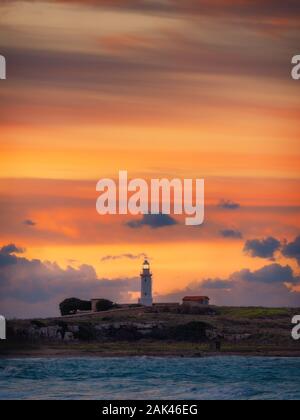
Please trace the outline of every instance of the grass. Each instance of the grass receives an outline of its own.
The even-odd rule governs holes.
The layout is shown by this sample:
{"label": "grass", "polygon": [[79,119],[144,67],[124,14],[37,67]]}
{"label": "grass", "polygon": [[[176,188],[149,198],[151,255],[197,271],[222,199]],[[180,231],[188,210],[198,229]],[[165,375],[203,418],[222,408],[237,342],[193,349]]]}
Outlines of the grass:
{"label": "grass", "polygon": [[94,343],[90,343],[75,345],[71,346],[75,350],[79,350],[84,352],[95,353],[101,352],[102,353],[135,354],[159,354],[187,352],[199,352],[208,350],[208,344],[199,343],[181,342],[163,342],[148,340],[143,340],[138,342],[109,342],[98,344]]}
{"label": "grass", "polygon": [[[15,356],[30,355],[34,357],[69,356],[103,356],[107,357],[138,356],[158,356],[197,357],[206,356],[217,353],[211,349],[209,343],[203,343],[168,341],[142,340],[137,342],[117,342],[119,341],[98,343],[93,342],[85,343],[67,343],[57,344],[52,343],[36,346],[24,346],[24,343],[15,344],[16,347],[10,346],[0,346],[0,355],[5,356],[12,354]],[[222,350],[216,354],[224,355],[228,354],[255,355],[299,355],[299,344],[290,342],[289,346],[285,343],[272,344],[252,342],[240,343],[228,343],[226,342],[222,344]]]}
{"label": "grass", "polygon": [[274,308],[252,307],[223,307],[218,309],[221,316],[230,317],[236,319],[267,319],[283,317],[289,316],[291,313],[291,309],[287,308]]}

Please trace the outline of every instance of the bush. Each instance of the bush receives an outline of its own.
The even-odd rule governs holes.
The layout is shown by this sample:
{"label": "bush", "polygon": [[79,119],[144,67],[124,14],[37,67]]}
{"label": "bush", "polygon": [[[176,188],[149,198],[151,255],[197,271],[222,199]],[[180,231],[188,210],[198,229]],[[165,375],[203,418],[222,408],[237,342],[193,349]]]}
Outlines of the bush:
{"label": "bush", "polygon": [[91,302],[89,301],[85,301],[75,298],[69,298],[60,303],[59,308],[60,306],[60,311],[62,316],[66,315],[75,314],[79,311],[91,311]]}
{"label": "bush", "polygon": [[97,302],[96,306],[96,310],[97,312],[101,312],[109,310],[115,307],[115,305],[109,300],[105,299],[101,299]]}
{"label": "bush", "polygon": [[203,322],[192,322],[182,325],[175,326],[171,332],[171,335],[173,335],[173,338],[177,340],[198,341],[205,340],[206,338],[206,330],[210,328],[211,327],[207,324]]}
{"label": "bush", "polygon": [[31,326],[32,325],[35,327],[40,328],[45,327],[45,324],[42,322],[38,320],[32,320],[31,322]]}
{"label": "bush", "polygon": [[74,334],[75,338],[81,341],[95,341],[97,338],[97,332],[93,325],[89,324],[83,324],[79,326],[79,330],[78,332]]}
{"label": "bush", "polygon": [[198,315],[209,316],[217,315],[217,314],[216,310],[208,306],[198,306],[181,305],[179,309],[179,312],[182,314]]}
{"label": "bush", "polygon": [[112,327],[107,331],[106,335],[108,339],[119,341],[135,341],[139,340],[144,337],[139,333],[136,327],[132,326],[125,326],[121,328],[116,328]]}
{"label": "bush", "polygon": [[68,324],[66,322],[62,321],[58,321],[57,323],[56,321],[56,325],[58,325],[62,330],[67,331],[68,329]]}
{"label": "bush", "polygon": [[152,337],[156,339],[167,340],[184,341],[195,342],[202,341],[206,341],[207,337],[206,331],[212,329],[212,326],[206,323],[202,322],[190,322],[190,323],[159,329],[153,330]]}

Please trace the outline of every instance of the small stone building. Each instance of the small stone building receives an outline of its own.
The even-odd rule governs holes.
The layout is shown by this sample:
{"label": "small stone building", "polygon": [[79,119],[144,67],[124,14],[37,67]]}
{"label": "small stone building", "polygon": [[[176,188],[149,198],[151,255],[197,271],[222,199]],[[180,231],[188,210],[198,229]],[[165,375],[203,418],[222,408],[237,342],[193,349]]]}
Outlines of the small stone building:
{"label": "small stone building", "polygon": [[104,298],[100,299],[102,298],[97,298],[99,299],[91,299],[91,306],[92,312],[97,312],[97,303]]}
{"label": "small stone building", "polygon": [[183,305],[197,307],[209,306],[210,299],[206,296],[187,296],[183,298],[182,303]]}

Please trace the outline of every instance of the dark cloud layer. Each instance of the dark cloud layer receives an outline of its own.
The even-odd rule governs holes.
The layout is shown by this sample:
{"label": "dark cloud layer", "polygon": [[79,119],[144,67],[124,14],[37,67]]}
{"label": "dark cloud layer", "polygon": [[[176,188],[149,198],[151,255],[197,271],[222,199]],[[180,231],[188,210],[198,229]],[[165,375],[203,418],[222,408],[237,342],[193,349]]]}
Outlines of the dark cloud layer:
{"label": "dark cloud layer", "polygon": [[287,243],[283,246],[282,253],[285,257],[295,259],[297,262],[299,266],[300,264],[300,236],[298,236],[295,240],[289,243]]}
{"label": "dark cloud layer", "polygon": [[234,286],[234,282],[232,281],[226,280],[228,281],[216,279],[212,280],[209,279],[202,282],[201,283],[201,287],[205,289],[209,289],[214,290],[218,289],[229,290]]}
{"label": "dark cloud layer", "polygon": [[8,255],[16,253],[19,254],[21,254],[25,252],[25,249],[17,246],[14,244],[10,244],[3,246],[0,250],[0,254],[4,255]]}
{"label": "dark cloud layer", "polygon": [[[43,262],[37,259],[31,260],[15,255],[21,248],[10,245],[3,247],[0,253],[0,313],[9,317],[23,317],[54,316],[58,314],[58,303],[66,297],[75,296],[84,299],[90,299],[94,297],[104,297],[116,302],[130,302],[132,298],[132,293],[139,292],[140,282],[138,278],[111,279],[98,278],[93,266],[83,265],[78,268],[69,267],[63,269],[53,262]],[[154,297],[156,301],[180,301],[184,295],[197,294],[210,295],[213,304],[224,305],[300,306],[300,293],[290,289],[300,286],[300,277],[295,275],[290,267],[277,264],[271,264],[253,272],[247,269],[234,273],[226,279],[208,279],[192,283],[185,288],[166,295]]]}
{"label": "dark cloud layer", "polygon": [[[16,263],[18,259],[16,255],[14,254],[20,254],[24,252],[24,249],[17,246],[13,244],[3,246],[0,250],[0,276],[1,274],[1,270],[9,266],[16,264]],[[1,276],[0,278],[0,283],[1,281]],[[0,296],[1,298],[1,293]]]}
{"label": "dark cloud layer", "polygon": [[248,270],[244,270],[239,273],[240,278],[248,282],[254,283],[269,284],[282,284],[286,283],[295,284],[300,284],[300,278],[294,275],[293,270],[288,266],[282,266],[278,264],[273,264],[264,267],[254,272]]}
{"label": "dark cloud layer", "polygon": [[16,252],[20,249],[16,246],[14,250],[10,244],[9,249],[10,253],[5,252],[9,247],[3,247],[0,253],[0,313],[7,316],[11,316],[28,317],[32,312],[36,306],[43,304],[42,308],[35,313],[35,316],[41,316],[58,315],[58,303],[65,298],[75,296],[85,299],[90,299],[93,297],[104,297],[116,301],[130,301],[131,297],[131,293],[139,290],[139,278],[112,279],[98,278],[93,266],[83,265],[78,268],[69,267],[63,269],[55,263],[49,262],[43,262],[39,260],[31,260],[17,256],[11,252]]}
{"label": "dark cloud layer", "polygon": [[202,281],[191,283],[184,289],[159,297],[159,301],[181,301],[182,297],[186,295],[208,295],[211,299],[211,303],[217,305],[241,306],[292,307],[300,307],[300,292],[297,292],[291,288],[300,285],[300,277],[295,275],[290,266],[282,266],[278,264],[272,264],[252,272],[248,268],[234,273],[226,279],[209,279]]}
{"label": "dark cloud layer", "polygon": [[155,215],[150,214],[146,215],[143,215],[142,219],[138,220],[134,220],[127,223],[127,226],[134,229],[141,228],[145,226],[147,226],[153,229],[155,229],[177,225],[178,223],[175,219],[168,215],[164,214],[159,214]]}
{"label": "dark cloud layer", "polygon": [[281,242],[278,240],[272,237],[268,237],[268,238],[260,240],[258,239],[248,240],[245,245],[244,248],[244,252],[252,257],[266,258],[270,259],[274,259],[275,253],[280,250],[281,246]]}
{"label": "dark cloud layer", "polygon": [[296,285],[300,283],[300,277],[294,275],[293,271],[290,266],[282,266],[278,264],[272,264],[263,267],[253,272],[248,269],[245,269],[235,273],[230,276],[229,279],[222,280],[218,279],[212,280],[206,280],[202,283],[202,287],[219,289],[220,288],[228,288],[233,285],[238,281],[244,281],[253,284],[253,288],[257,286],[254,284],[283,284],[287,283]]}

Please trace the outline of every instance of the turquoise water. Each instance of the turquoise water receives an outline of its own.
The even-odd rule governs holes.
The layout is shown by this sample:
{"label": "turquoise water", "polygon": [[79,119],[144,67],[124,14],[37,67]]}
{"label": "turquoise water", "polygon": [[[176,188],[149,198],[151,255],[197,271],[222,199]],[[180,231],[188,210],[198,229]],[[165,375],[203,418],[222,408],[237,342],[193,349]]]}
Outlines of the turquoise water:
{"label": "turquoise water", "polygon": [[143,357],[139,358],[104,358],[0,359],[0,399],[140,399],[278,399],[285,399],[296,400],[300,399],[300,358],[275,358],[233,357],[199,358],[160,358]]}

